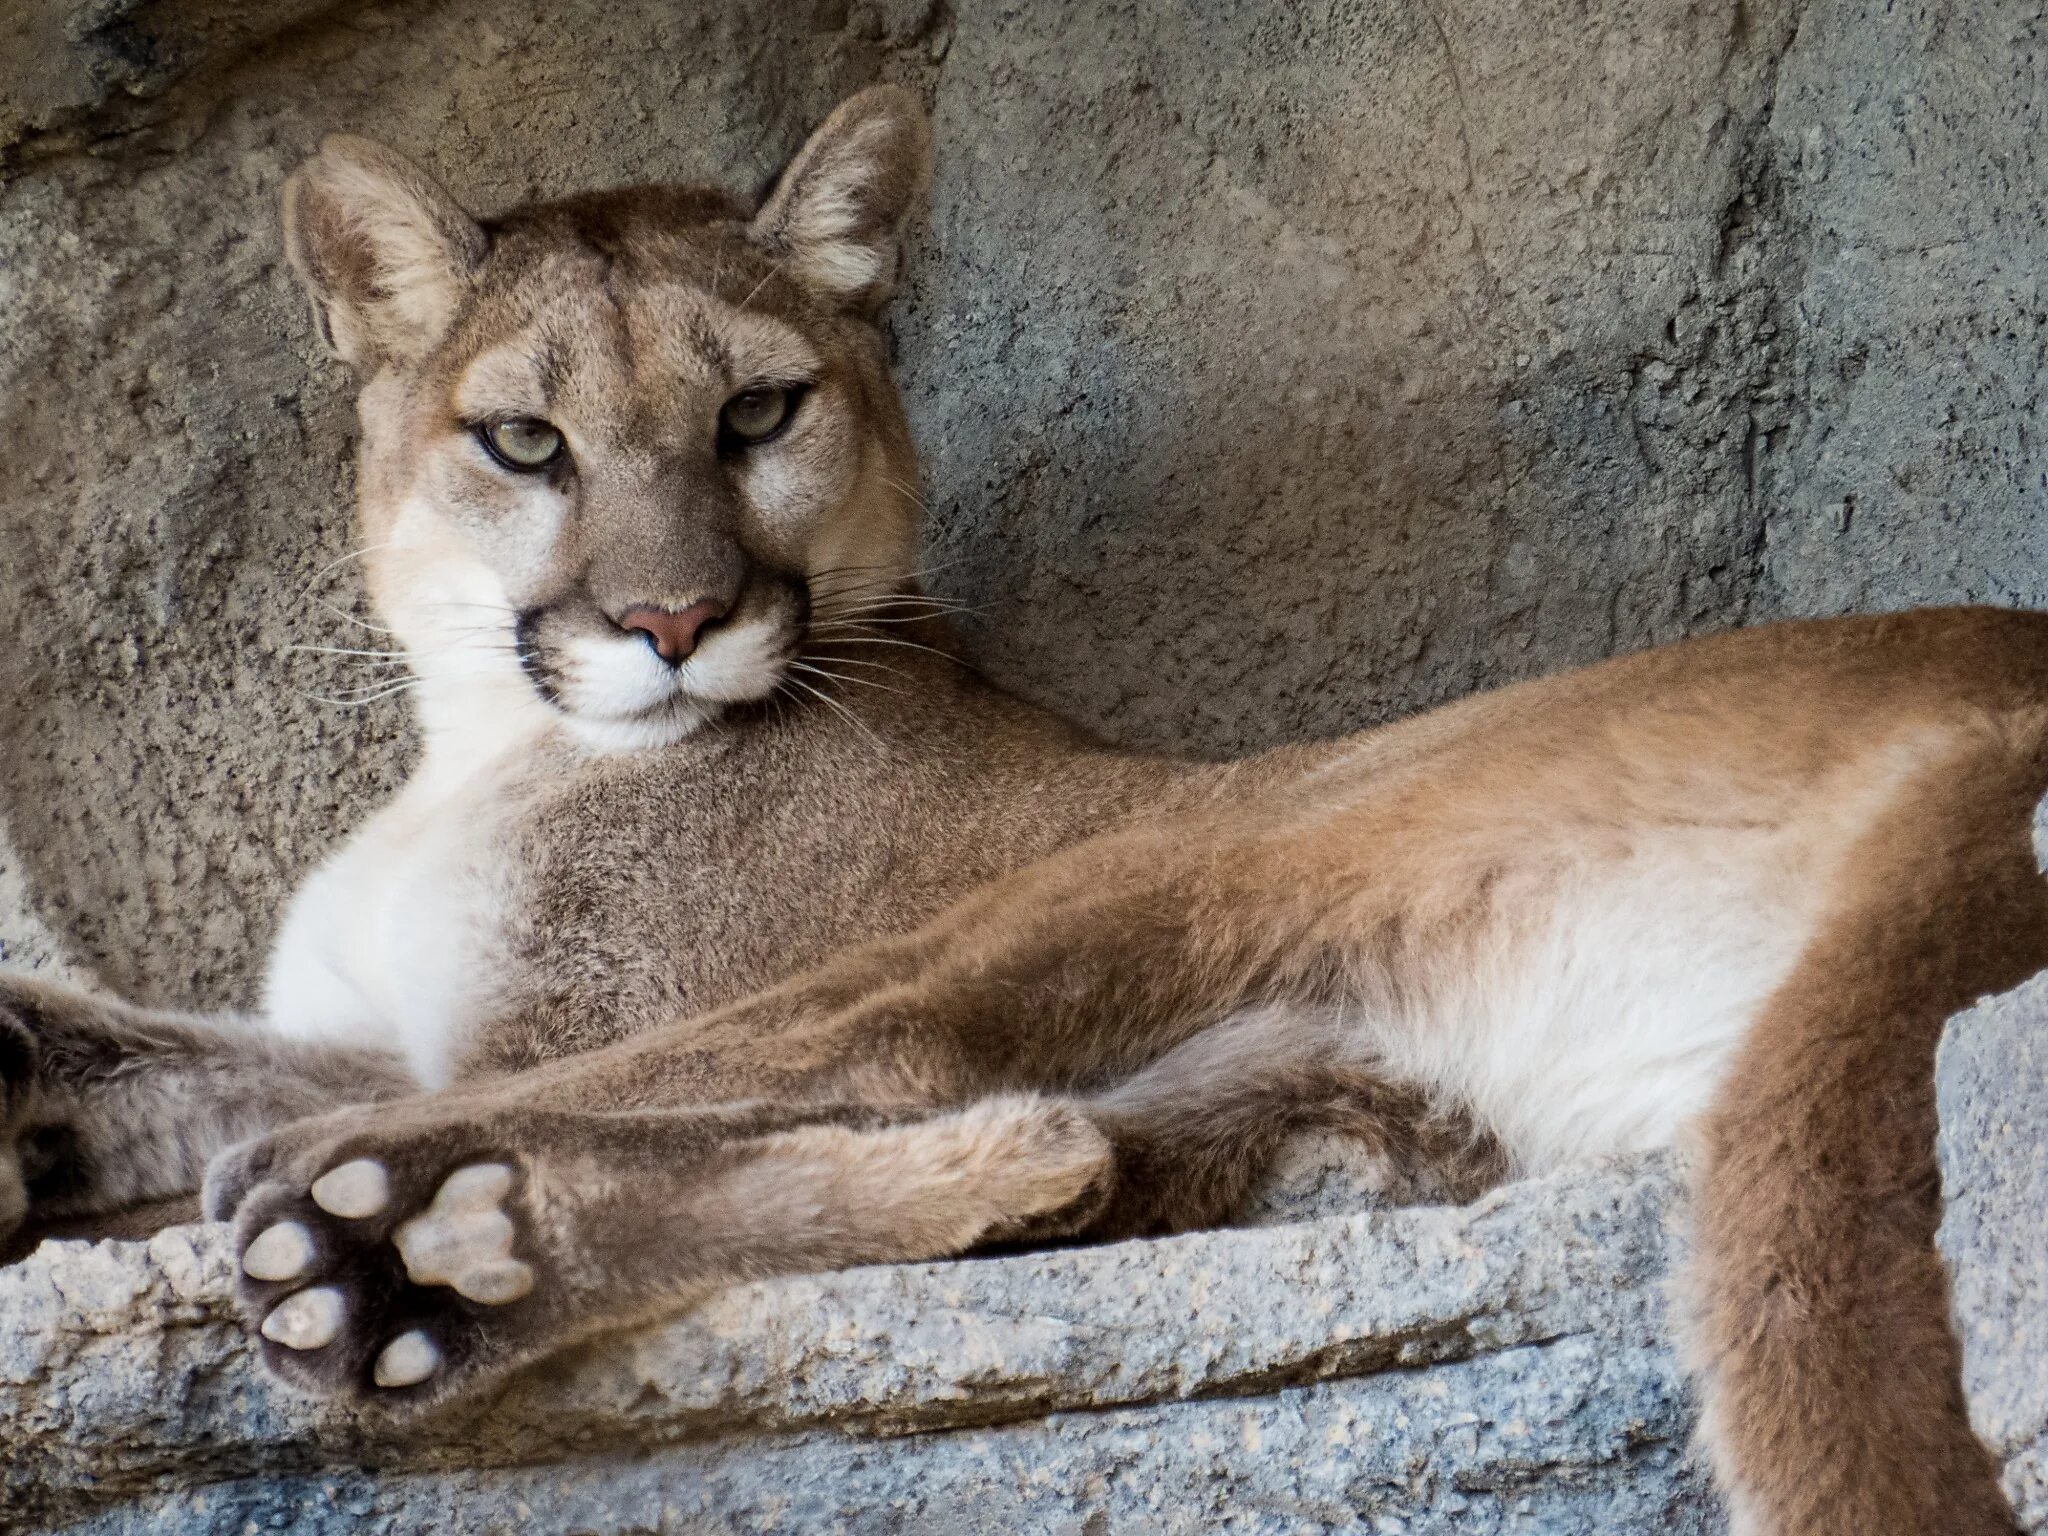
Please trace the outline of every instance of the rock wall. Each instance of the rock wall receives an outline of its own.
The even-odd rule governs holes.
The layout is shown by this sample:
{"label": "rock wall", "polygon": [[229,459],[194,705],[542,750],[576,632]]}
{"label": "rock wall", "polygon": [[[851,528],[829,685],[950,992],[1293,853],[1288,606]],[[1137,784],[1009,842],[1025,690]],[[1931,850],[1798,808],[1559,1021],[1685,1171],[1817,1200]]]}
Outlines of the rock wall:
{"label": "rock wall", "polygon": [[912,84],[933,104],[940,150],[933,209],[897,319],[902,375],[925,450],[935,584],[982,607],[972,640],[997,675],[1126,741],[1224,751],[1362,724],[1522,674],[1752,618],[1934,600],[2041,601],[2048,583],[2042,435],[2048,26],[2033,0],[1610,0],[1000,5],[973,0],[623,1],[549,8],[346,0],[41,0],[0,67],[0,645],[0,796],[44,918],[116,987],[162,1000],[245,999],[282,890],[401,769],[410,743],[398,704],[340,711],[311,700],[350,674],[285,647],[347,641],[349,464],[346,380],[323,363],[280,261],[273,205],[283,175],[329,129],[372,133],[419,156],[479,207],[600,183],[661,177],[759,182],[842,93],[880,77]]}

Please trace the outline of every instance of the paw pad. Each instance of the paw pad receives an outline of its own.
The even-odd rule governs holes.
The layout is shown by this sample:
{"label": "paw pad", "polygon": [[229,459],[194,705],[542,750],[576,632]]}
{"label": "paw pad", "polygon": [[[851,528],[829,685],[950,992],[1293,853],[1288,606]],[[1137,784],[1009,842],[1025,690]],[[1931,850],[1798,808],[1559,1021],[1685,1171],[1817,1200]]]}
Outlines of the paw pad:
{"label": "paw pad", "polygon": [[425,1211],[401,1224],[392,1237],[410,1279],[416,1284],[449,1286],[467,1299],[489,1305],[503,1305],[520,1299],[534,1288],[532,1267],[510,1256],[515,1236],[514,1224],[501,1205],[513,1186],[513,1171],[504,1164],[480,1164],[462,1168],[448,1176]]}
{"label": "paw pad", "polygon": [[542,1287],[545,1252],[526,1227],[519,1167],[478,1149],[466,1163],[389,1136],[379,1139],[358,1129],[346,1140],[333,1138],[285,1158],[276,1143],[249,1144],[237,1167],[255,1170],[252,1187],[237,1196],[236,1224],[241,1235],[236,1291],[244,1316],[261,1337],[263,1362],[286,1380],[320,1391],[417,1405],[432,1401],[492,1368],[510,1349],[502,1340],[546,1324],[543,1312],[509,1305]]}
{"label": "paw pad", "polygon": [[382,1164],[372,1159],[360,1158],[331,1169],[311,1184],[310,1193],[315,1204],[331,1214],[348,1219],[362,1219],[377,1215],[390,1200],[390,1178]]}
{"label": "paw pad", "polygon": [[304,1273],[314,1259],[315,1247],[311,1234],[303,1224],[295,1221],[285,1221],[269,1227],[250,1243],[243,1256],[242,1265],[244,1272],[254,1279],[275,1282],[289,1281]]}
{"label": "paw pad", "polygon": [[398,1388],[416,1385],[428,1379],[440,1368],[441,1352],[424,1331],[414,1329],[401,1334],[382,1350],[373,1366],[373,1381],[381,1388]]}
{"label": "paw pad", "polygon": [[285,1299],[264,1318],[260,1330],[264,1337],[293,1350],[306,1351],[324,1348],[339,1335],[345,1314],[345,1303],[341,1292],[333,1286],[322,1286],[299,1292]]}

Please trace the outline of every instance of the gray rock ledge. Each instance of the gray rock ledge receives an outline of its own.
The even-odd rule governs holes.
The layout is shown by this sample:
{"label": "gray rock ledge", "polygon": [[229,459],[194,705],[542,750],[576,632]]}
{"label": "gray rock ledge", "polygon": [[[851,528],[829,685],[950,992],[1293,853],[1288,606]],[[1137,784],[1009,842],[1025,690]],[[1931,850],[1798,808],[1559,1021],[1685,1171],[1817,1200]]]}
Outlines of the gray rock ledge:
{"label": "gray rock ledge", "polygon": [[1087,1249],[791,1279],[731,1291],[682,1318],[532,1370],[482,1410],[403,1428],[300,1399],[264,1377],[228,1310],[230,1271],[222,1228],[179,1227],[143,1243],[51,1243],[0,1277],[0,1412],[9,1424],[0,1524],[82,1532],[503,1530],[1020,1532],[1381,1530],[1713,1532],[1722,1528],[1701,1467],[1688,1452],[1689,1401],[1664,1339],[1661,1298],[1675,1177],[1652,1159],[1512,1185],[1466,1207],[1415,1207]]}

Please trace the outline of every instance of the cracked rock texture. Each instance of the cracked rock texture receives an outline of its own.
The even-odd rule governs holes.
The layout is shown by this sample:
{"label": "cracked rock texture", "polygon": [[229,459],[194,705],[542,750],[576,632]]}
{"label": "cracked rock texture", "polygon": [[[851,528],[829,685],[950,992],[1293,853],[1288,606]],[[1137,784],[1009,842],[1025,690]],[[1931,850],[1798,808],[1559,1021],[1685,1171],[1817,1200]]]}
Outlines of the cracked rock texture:
{"label": "cracked rock texture", "polygon": [[1363,724],[1513,677],[1747,619],[1936,600],[2048,597],[2042,362],[2048,342],[2048,22],[2036,0],[1613,0],[1005,5],[966,0],[612,0],[533,9],[469,0],[27,0],[21,46],[0,51],[0,644],[0,791],[42,918],[115,988],[164,1001],[245,1001],[282,891],[402,769],[411,743],[398,700],[351,713],[306,698],[361,678],[287,646],[347,644],[349,489],[347,381],[323,362],[280,259],[274,204],[283,175],[330,129],[372,133],[420,157],[477,207],[625,179],[761,180],[841,94],[880,77],[909,83],[933,104],[940,151],[931,213],[897,317],[902,375],[924,447],[935,584],[982,607],[972,642],[996,675],[1126,741],[1226,751]]}

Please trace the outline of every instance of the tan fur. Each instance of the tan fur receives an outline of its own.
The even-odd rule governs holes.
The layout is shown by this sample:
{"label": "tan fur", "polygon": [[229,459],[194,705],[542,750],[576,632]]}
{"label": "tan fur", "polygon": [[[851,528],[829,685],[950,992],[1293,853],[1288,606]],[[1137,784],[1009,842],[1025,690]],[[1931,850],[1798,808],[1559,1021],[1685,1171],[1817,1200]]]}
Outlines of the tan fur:
{"label": "tan fur", "polygon": [[[961,1252],[1049,1214],[1069,1209],[1112,1176],[1110,1142],[1086,1115],[1066,1104],[1025,1095],[1004,1095],[975,1102],[962,1110],[875,1130],[818,1125],[767,1136],[730,1179],[709,1183],[691,1216],[711,1231],[774,1233],[780,1244],[797,1232],[821,1248],[836,1246],[853,1260],[918,1259],[937,1253]],[[894,1254],[878,1253],[877,1238],[897,1244]],[[779,1269],[779,1252],[763,1268]]]}
{"label": "tan fur", "polygon": [[[1467,1186],[1575,1157],[1696,1140],[1702,1150],[1695,1324],[1714,1460],[1747,1530],[1779,1536],[2005,1530],[2010,1520],[1964,1416],[1933,1231],[1931,1046],[1948,1011],[2048,960],[2026,827],[2048,776],[2048,619],[1972,610],[1790,625],[1685,645],[1494,693],[1359,737],[1216,766],[1111,753],[960,669],[911,568],[914,464],[873,325],[925,150],[913,104],[884,90],[836,113],[758,214],[715,192],[645,191],[568,200],[484,225],[483,255],[438,190],[357,146],[326,149],[293,196],[293,254],[343,353],[365,369],[363,511],[374,600],[410,649],[429,746],[420,777],[300,896],[274,966],[267,1026],[305,1039],[299,1072],[358,1072],[365,1099],[390,1092],[388,1059],[344,1055],[366,1033],[449,1089],[276,1127],[214,1160],[208,1201],[262,1252],[240,1295],[273,1368],[308,1387],[404,1407],[473,1391],[520,1362],[755,1274],[953,1253],[985,1241],[1163,1232],[1222,1218],[1288,1130],[1338,1125]],[[631,602],[677,606],[708,592],[789,656],[692,682],[625,721],[581,666]],[[15,991],[14,1080],[48,1123],[89,1137],[110,1099],[47,1046],[51,1018],[95,1011]],[[817,406],[772,453],[719,458],[713,423],[730,390],[801,365]],[[466,423],[489,411],[547,414],[575,450],[555,483],[511,481],[480,458]],[[452,603],[498,593],[473,673],[448,667]],[[377,1208],[339,1217],[314,1195],[325,1174],[368,1161]],[[442,335],[392,330],[394,302],[428,328],[452,291]],[[888,665],[890,692],[858,685],[860,660]]]}
{"label": "tan fur", "polygon": [[1963,724],[1943,750],[1932,754],[1857,842],[1833,888],[1833,910],[1746,1043],[1703,1131],[1696,1340],[1712,1386],[1707,1437],[1725,1481],[1739,1492],[1738,1529],[2009,1532],[2012,1521],[1961,1408],[1959,1351],[1946,1323],[1948,1279],[1932,1243],[1939,1212],[1932,1068],[1942,1020],[1988,991],[2012,986],[2048,962],[2048,904],[2026,828],[2048,770],[2048,734],[2039,708]]}

